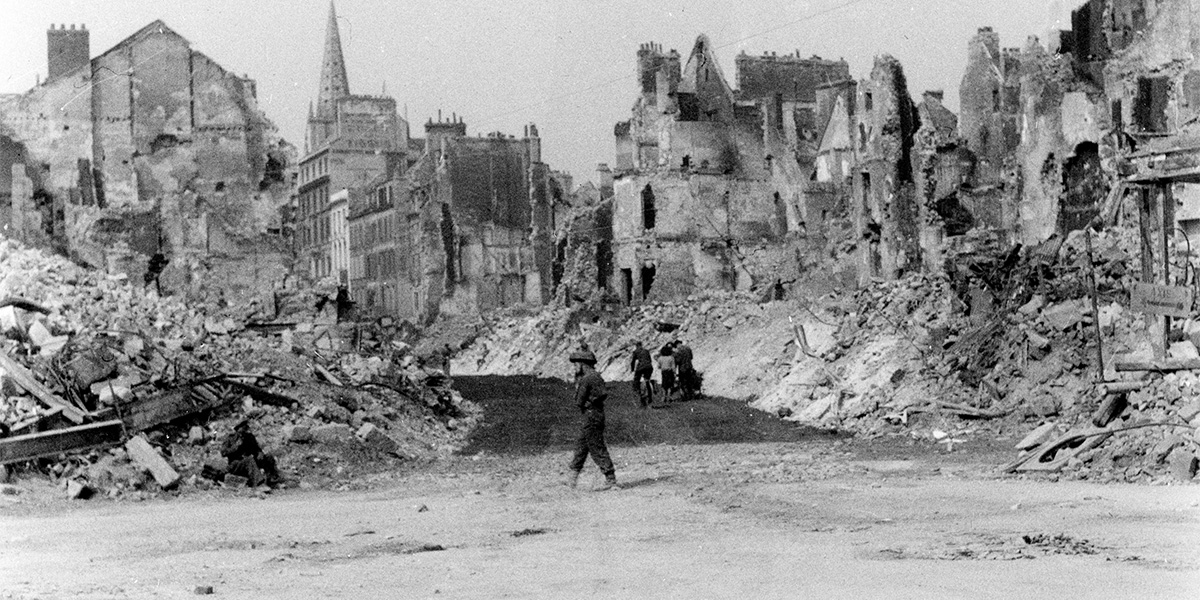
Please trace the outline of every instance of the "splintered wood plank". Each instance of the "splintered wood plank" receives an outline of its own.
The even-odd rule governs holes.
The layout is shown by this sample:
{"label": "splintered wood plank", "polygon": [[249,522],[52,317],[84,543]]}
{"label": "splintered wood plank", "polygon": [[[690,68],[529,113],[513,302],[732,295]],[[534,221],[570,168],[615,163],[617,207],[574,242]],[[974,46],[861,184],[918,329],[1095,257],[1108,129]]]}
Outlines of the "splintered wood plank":
{"label": "splintered wood plank", "polygon": [[84,413],[55,394],[42,383],[38,382],[31,371],[16,361],[4,351],[0,349],[0,368],[18,385],[43,403],[52,408],[62,408],[62,414],[74,423],[82,424],[84,420]]}

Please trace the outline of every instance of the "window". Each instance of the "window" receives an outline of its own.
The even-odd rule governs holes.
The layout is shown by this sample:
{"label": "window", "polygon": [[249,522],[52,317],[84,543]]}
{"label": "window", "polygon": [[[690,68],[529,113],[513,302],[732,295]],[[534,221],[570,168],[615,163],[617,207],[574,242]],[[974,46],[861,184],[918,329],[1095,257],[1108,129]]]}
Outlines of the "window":
{"label": "window", "polygon": [[1133,112],[1133,120],[1138,129],[1145,132],[1167,132],[1167,116],[1166,112],[1170,83],[1169,79],[1165,77],[1149,77],[1147,78],[1139,78],[1137,95]]}
{"label": "window", "polygon": [[873,111],[873,93],[867,90],[864,94],[864,109],[867,111]]}
{"label": "window", "polygon": [[656,270],[653,265],[647,265],[642,267],[640,275],[641,275],[641,298],[644,300],[649,297],[654,281]]}
{"label": "window", "polygon": [[642,199],[642,212],[643,228],[647,230],[654,229],[656,225],[656,214],[655,197],[651,187],[648,183],[643,190],[641,195]]}

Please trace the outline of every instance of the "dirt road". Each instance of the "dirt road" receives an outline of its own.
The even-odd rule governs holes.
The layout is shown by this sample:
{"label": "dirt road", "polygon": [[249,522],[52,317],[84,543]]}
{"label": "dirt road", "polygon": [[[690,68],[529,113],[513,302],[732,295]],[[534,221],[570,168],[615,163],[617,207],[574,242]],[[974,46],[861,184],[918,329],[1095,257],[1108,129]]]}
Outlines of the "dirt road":
{"label": "dirt road", "polygon": [[[996,479],[989,473],[1001,454],[912,446],[903,441],[859,443],[792,427],[733,403],[698,402],[642,412],[617,388],[608,420],[623,489],[611,492],[570,491],[560,483],[575,425],[563,384],[524,378],[459,381],[463,393],[487,403],[489,422],[460,458],[376,481],[368,491],[276,493],[264,498],[225,492],[140,502],[39,502],[39,484],[25,482],[24,502],[0,501],[0,598],[185,598],[199,585],[211,585],[218,596],[236,598],[1013,598],[1187,598],[1200,596],[1200,487],[1144,486]],[[600,477],[589,464],[582,488],[598,484]]]}

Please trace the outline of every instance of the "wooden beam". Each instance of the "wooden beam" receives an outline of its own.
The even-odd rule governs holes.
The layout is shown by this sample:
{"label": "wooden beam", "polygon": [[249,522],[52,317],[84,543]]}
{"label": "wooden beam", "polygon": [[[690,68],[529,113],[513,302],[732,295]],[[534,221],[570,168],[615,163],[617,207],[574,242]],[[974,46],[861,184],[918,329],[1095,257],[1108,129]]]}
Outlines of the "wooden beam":
{"label": "wooden beam", "polygon": [[1114,366],[1116,371],[1163,371],[1200,370],[1200,359],[1190,358],[1166,358],[1166,359],[1146,361],[1142,360],[1114,360]]}
{"label": "wooden beam", "polygon": [[0,464],[19,462],[57,455],[64,452],[75,451],[119,444],[124,434],[123,422],[116,419],[102,422],[0,439]]}
{"label": "wooden beam", "polygon": [[1104,382],[1097,385],[1097,391],[1102,395],[1112,395],[1126,393],[1142,389],[1147,382],[1141,381],[1114,381],[1112,382]]}
{"label": "wooden beam", "polygon": [[49,388],[37,381],[31,371],[16,361],[4,351],[0,349],[0,370],[4,370],[11,379],[18,385],[27,391],[44,404],[52,408],[62,408],[62,414],[74,423],[82,424],[84,420],[84,413],[53,393]]}
{"label": "wooden beam", "polygon": [[[167,390],[153,396],[135,401],[125,406],[121,411],[122,418],[130,432],[139,432],[227,404],[229,399],[219,397],[213,398],[211,394],[197,391],[188,386]],[[200,389],[203,384],[197,384],[195,388]]]}

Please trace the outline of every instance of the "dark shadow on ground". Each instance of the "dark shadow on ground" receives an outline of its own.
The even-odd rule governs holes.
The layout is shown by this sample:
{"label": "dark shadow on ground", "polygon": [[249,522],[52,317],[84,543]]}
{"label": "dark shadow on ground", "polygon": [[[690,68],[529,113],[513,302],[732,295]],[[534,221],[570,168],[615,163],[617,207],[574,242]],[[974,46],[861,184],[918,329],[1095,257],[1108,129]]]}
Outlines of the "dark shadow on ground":
{"label": "dark shadow on ground", "polygon": [[[641,408],[629,381],[608,383],[609,398],[606,407],[606,440],[613,446],[801,441],[811,439],[827,439],[831,436],[823,431],[794,424],[748,407],[742,402],[720,398],[711,398],[668,404],[648,410]],[[454,386],[466,398],[482,405],[485,411],[483,423],[472,435],[461,454],[469,455],[484,451],[496,454],[533,454],[548,450],[572,447],[579,433],[580,417],[573,398],[573,385],[564,381],[523,376],[454,377]]]}

